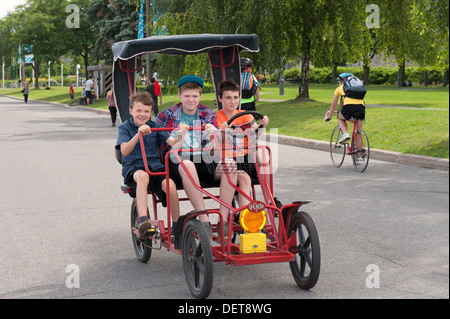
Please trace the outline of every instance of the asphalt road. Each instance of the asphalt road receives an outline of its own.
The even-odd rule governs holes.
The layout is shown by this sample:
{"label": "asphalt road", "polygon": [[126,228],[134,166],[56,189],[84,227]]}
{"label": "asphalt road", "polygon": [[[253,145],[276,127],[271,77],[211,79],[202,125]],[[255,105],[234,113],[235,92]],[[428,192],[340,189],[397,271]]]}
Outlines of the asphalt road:
{"label": "asphalt road", "polygon": [[[191,298],[184,276],[181,257],[165,250],[155,251],[147,264],[140,263],[135,256],[131,240],[129,222],[130,197],[121,193],[119,186],[121,182],[120,166],[115,160],[113,150],[117,136],[117,128],[110,127],[109,115],[30,101],[27,105],[19,100],[0,96],[0,298],[148,298],[152,299],[171,298],[182,300]],[[303,207],[314,220],[319,233],[322,259],[319,281],[311,291],[302,291],[296,285],[287,264],[267,264],[239,267],[214,262],[214,283],[210,299],[247,299],[390,298],[449,298],[449,172],[374,160],[370,161],[367,171],[362,174],[355,171],[348,158],[340,169],[333,168],[327,152],[271,143],[278,169],[275,175],[275,193],[283,203],[306,199],[313,202]],[[184,202],[181,209],[186,212],[192,208]]]}

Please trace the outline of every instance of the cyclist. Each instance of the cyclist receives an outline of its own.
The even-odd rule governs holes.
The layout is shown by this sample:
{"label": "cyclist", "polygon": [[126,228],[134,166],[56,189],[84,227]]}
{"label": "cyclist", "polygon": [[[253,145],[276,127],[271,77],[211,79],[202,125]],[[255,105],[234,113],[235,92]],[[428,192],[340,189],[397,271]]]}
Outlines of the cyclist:
{"label": "cyclist", "polygon": [[256,106],[255,102],[259,99],[259,84],[255,76],[251,74],[252,69],[253,65],[253,61],[248,58],[240,58],[241,72],[241,85],[242,89],[241,106],[241,110],[256,110]]}
{"label": "cyclist", "polygon": [[362,129],[362,123],[365,118],[365,104],[363,99],[358,99],[347,97],[345,96],[344,87],[344,80],[348,77],[354,75],[350,73],[343,73],[338,76],[339,85],[336,89],[333,96],[332,104],[330,110],[326,114],[325,120],[329,121],[336,108],[338,100],[341,96],[342,108],[338,116],[339,125],[343,133],[343,135],[339,142],[344,143],[350,140],[351,138],[349,134],[346,121],[352,119],[356,120],[359,128]]}

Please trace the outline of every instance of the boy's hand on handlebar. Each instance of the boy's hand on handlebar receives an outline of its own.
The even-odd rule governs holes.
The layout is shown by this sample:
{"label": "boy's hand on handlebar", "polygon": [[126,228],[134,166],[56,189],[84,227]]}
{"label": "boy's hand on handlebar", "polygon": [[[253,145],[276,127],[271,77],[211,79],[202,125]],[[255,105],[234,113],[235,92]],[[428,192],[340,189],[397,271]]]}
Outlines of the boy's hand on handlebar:
{"label": "boy's hand on handlebar", "polygon": [[226,123],[228,122],[223,122],[222,127],[222,131],[225,131],[226,132],[231,129],[231,126]]}
{"label": "boy's hand on handlebar", "polygon": [[144,136],[151,133],[151,130],[149,126],[145,124],[143,125],[138,128],[138,132],[141,132]]}
{"label": "boy's hand on handlebar", "polygon": [[267,126],[269,122],[269,118],[266,116],[264,116],[263,119],[260,120],[260,125],[265,126]]}
{"label": "boy's hand on handlebar", "polygon": [[190,126],[186,124],[180,124],[179,127],[179,134],[184,135],[190,128]]}
{"label": "boy's hand on handlebar", "polygon": [[205,133],[208,134],[212,133],[212,132],[217,130],[217,128],[213,125],[209,123],[207,124],[205,124],[204,129],[205,129]]}

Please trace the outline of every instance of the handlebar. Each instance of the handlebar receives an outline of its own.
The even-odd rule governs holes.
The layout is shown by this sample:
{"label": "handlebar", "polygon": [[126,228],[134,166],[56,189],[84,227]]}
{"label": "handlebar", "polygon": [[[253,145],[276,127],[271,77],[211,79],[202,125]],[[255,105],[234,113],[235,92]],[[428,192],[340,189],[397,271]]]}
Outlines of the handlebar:
{"label": "handlebar", "polygon": [[[325,114],[325,116],[324,121],[327,122],[331,120],[331,117],[329,115],[330,111],[327,111]],[[335,110],[334,113],[338,113],[339,112]]]}

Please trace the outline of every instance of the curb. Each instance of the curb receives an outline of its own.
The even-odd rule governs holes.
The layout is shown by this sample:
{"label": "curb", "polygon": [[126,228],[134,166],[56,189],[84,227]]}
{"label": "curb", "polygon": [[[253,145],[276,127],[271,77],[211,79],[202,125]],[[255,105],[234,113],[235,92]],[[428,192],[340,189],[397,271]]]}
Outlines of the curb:
{"label": "curb", "polygon": [[[377,160],[426,168],[436,169],[445,171],[449,171],[449,159],[445,159],[412,154],[408,154],[371,148],[370,153],[370,158]],[[315,140],[303,138],[281,135],[277,135],[277,139],[279,144],[287,145],[325,151],[329,152],[329,142]],[[100,114],[109,114],[109,111],[105,110],[92,108],[79,105],[71,106],[67,104],[37,100],[28,100],[44,104],[49,104],[63,106],[67,108],[72,108],[81,110],[94,112]],[[17,97],[7,96],[8,97],[16,99],[22,99]],[[265,133],[270,136],[270,133]]]}
{"label": "curb", "polygon": [[[398,152],[388,151],[370,148],[370,158],[383,161],[420,167],[449,171],[449,159],[430,157],[420,155],[406,154]],[[278,143],[280,144],[313,149],[329,152],[329,142],[308,139],[281,135],[278,135]]]}

